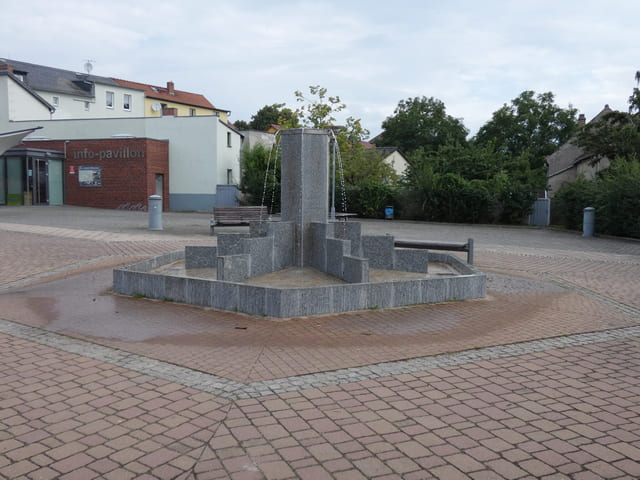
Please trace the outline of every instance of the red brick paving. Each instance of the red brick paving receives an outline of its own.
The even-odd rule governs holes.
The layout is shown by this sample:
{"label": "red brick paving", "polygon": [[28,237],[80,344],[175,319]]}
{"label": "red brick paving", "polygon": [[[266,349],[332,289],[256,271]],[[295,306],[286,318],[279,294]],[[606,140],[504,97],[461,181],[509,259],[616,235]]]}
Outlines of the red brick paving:
{"label": "red brick paving", "polygon": [[[633,338],[480,362],[232,402],[185,386],[6,335],[0,336],[0,478],[192,478],[466,479],[587,478],[639,479],[640,473],[640,339]],[[582,292],[546,288],[545,278],[556,278],[630,307],[640,307],[640,259],[631,243],[613,254],[538,248],[479,248],[476,257],[479,268],[511,278],[484,300],[278,322],[163,303],[120,298],[107,294],[108,269],[129,260],[183,247],[190,239],[101,239],[99,234],[77,239],[54,230],[48,235],[0,230],[0,271],[3,284],[26,285],[0,294],[1,317],[247,382],[575,333],[637,325],[639,318]],[[539,288],[521,288],[519,278],[539,281]],[[157,334],[144,329],[150,320]]]}

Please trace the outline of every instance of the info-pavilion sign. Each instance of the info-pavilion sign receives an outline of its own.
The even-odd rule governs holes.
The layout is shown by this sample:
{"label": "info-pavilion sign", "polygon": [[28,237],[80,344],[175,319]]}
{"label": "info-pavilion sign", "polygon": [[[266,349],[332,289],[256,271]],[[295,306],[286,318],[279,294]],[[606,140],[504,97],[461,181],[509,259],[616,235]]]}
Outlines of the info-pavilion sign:
{"label": "info-pavilion sign", "polygon": [[145,158],[145,153],[144,149],[134,149],[127,147],[123,147],[115,149],[109,149],[97,150],[86,148],[79,150],[73,151],[73,160],[97,160],[101,161],[113,159],[119,160],[134,159],[141,159]]}

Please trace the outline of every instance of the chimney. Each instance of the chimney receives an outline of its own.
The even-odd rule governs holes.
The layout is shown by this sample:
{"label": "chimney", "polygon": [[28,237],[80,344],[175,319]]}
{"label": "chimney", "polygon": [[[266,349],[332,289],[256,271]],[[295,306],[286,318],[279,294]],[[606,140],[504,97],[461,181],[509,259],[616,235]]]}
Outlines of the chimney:
{"label": "chimney", "polygon": [[579,114],[578,121],[578,126],[580,127],[584,127],[586,123],[586,119],[584,114]]}
{"label": "chimney", "polygon": [[174,82],[172,81],[168,81],[167,84],[167,89],[170,95],[175,95]]}

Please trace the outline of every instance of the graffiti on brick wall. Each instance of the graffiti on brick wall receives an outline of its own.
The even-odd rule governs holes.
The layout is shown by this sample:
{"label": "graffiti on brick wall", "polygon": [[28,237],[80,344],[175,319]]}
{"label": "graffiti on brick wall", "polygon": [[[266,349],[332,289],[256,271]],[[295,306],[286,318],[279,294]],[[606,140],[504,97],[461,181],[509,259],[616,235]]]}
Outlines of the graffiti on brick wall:
{"label": "graffiti on brick wall", "polygon": [[119,210],[142,211],[147,211],[147,206],[141,203],[132,203],[128,202],[118,206],[116,209]]}

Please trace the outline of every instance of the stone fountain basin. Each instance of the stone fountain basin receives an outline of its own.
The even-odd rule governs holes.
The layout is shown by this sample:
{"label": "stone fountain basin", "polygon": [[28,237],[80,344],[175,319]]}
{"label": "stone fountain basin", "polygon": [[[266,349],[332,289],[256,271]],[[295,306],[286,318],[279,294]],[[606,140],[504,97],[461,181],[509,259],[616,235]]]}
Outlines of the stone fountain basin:
{"label": "stone fountain basin", "polygon": [[347,283],[342,280],[310,268],[292,268],[238,282],[216,280],[216,268],[184,269],[185,250],[179,250],[140,261],[114,270],[114,291],[121,294],[177,302],[223,310],[279,318],[286,318],[371,309],[380,309],[413,305],[482,298],[486,295],[486,276],[453,254],[429,252],[429,273],[420,273],[389,270],[371,270],[369,283]]}

